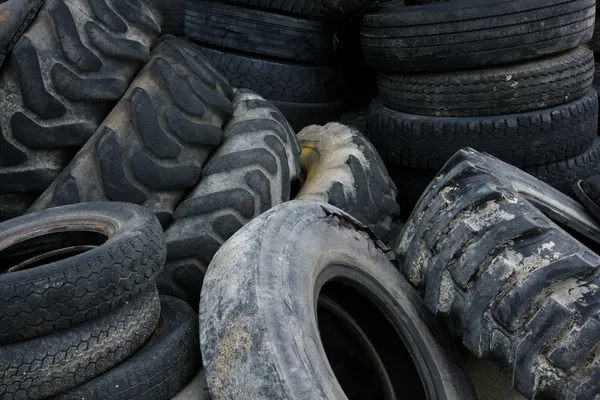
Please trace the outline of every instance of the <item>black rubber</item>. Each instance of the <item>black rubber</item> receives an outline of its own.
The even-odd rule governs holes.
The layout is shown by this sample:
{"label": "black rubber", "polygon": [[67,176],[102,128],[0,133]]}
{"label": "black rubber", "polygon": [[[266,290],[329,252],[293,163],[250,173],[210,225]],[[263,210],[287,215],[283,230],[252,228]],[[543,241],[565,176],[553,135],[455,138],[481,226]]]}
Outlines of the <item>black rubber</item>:
{"label": "black rubber", "polygon": [[588,41],[592,38],[595,16],[595,0],[487,0],[462,0],[459,7],[455,2],[406,7],[402,3],[391,2],[365,15],[362,22],[361,32],[363,48],[367,62],[374,69],[384,71],[427,71],[464,69],[531,59],[568,50]]}
{"label": "black rubber", "polygon": [[[600,392],[600,363],[594,352],[600,340],[597,304],[600,266],[600,257],[557,225],[532,203],[538,199],[519,193],[496,166],[470,149],[457,153],[441,171],[435,183],[420,200],[394,249],[401,259],[403,273],[425,295],[425,303],[431,312],[444,317],[469,351],[479,357],[493,360],[511,380],[514,387],[528,398],[571,399],[591,399]],[[548,197],[544,202],[553,202],[564,209],[566,200],[572,200],[557,193],[542,190],[540,195]]]}
{"label": "black rubber", "polygon": [[407,218],[410,214],[424,191],[436,175],[439,170],[430,170],[413,168],[391,163],[385,163],[388,172],[397,189],[398,194],[396,200],[400,206],[402,211],[402,217]]}
{"label": "black rubber", "polygon": [[591,87],[594,75],[594,54],[587,46],[579,46],[572,50],[545,58],[516,64],[474,70],[431,73],[393,74],[378,74],[379,96],[383,104],[392,109],[410,114],[433,116],[462,117],[472,117],[520,113],[554,107],[583,97]]}
{"label": "black rubber", "polygon": [[379,151],[385,161],[412,167],[427,169],[439,169],[457,151],[465,147],[470,147],[487,152],[507,162],[520,167],[525,167],[546,164],[580,155],[588,150],[597,136],[598,115],[598,97],[595,89],[589,89],[584,97],[556,107],[517,114],[483,117],[462,118],[458,117],[431,117],[397,112],[383,106],[379,99],[372,102],[369,113],[368,136]]}
{"label": "black rubber", "polygon": [[186,20],[185,31],[190,38],[201,43],[286,60],[320,64],[326,64],[333,60],[334,52],[333,45],[334,41],[332,30],[324,23],[239,6],[221,2],[215,2],[207,0],[193,0],[188,6],[186,13]]}
{"label": "black rubber", "polygon": [[8,399],[28,399],[33,400],[42,399],[63,392],[94,378],[120,363],[142,346],[154,330],[158,321],[160,312],[160,303],[157,288],[153,285],[149,289],[110,312],[92,320],[64,331],[54,333],[37,338],[0,347],[0,397]]}
{"label": "black rubber", "polygon": [[153,50],[150,61],[132,84],[129,90],[85,146],[53,183],[32,206],[30,210],[37,210],[70,203],[113,200],[129,202],[144,205],[155,213],[163,225],[167,224],[175,207],[187,190],[195,185],[201,176],[203,163],[222,140],[222,126],[230,117],[233,91],[227,82],[204,58],[195,47],[183,40],[172,36],[163,36],[159,45]]}
{"label": "black rubber", "polygon": [[595,90],[598,92],[600,91],[600,63],[595,63],[595,68],[593,80],[593,84],[592,84]]}
{"label": "black rubber", "polygon": [[185,36],[185,11],[189,0],[150,0],[162,14],[163,18],[161,29],[161,34],[170,34],[178,36]]}
{"label": "black rubber", "polygon": [[319,6],[319,0],[225,0],[226,2],[243,6],[248,6],[246,7],[268,10],[275,13],[295,15],[307,17],[317,16],[323,13]]}
{"label": "black rubber", "polygon": [[586,194],[596,205],[600,205],[600,175],[593,175],[582,181],[581,184],[582,189],[584,190]]}
{"label": "black rubber", "polygon": [[198,336],[198,326],[197,315],[191,307],[181,300],[170,296],[161,296],[161,306],[160,319],[156,330],[142,348],[114,368],[74,389],[55,397],[54,400],[82,399],[91,400],[102,400],[108,398],[112,400],[169,400],[187,385],[199,369],[201,364]]}
{"label": "black rubber", "polygon": [[365,134],[367,125],[368,117],[368,108],[350,111],[345,113],[340,116],[338,122],[342,124],[354,127],[359,130],[362,134]]}
{"label": "black rubber", "polygon": [[[67,329],[100,316],[119,306],[138,294],[154,282],[165,261],[166,251],[163,233],[159,223],[150,212],[141,207],[123,203],[98,203],[64,206],[22,216],[0,224],[0,258],[2,262],[0,281],[0,345],[19,341]],[[98,246],[87,251],[30,264],[32,268],[6,273],[8,269],[36,256],[49,252],[76,246]]]}
{"label": "black rubber", "polygon": [[32,21],[43,4],[45,0],[32,0],[28,1],[16,0],[9,0],[0,2],[0,14],[2,17],[0,20],[0,65],[1,67],[6,56],[12,49],[22,34]]}
{"label": "black rubber", "polygon": [[[471,384],[449,335],[425,309],[420,298],[389,261],[389,249],[373,237],[368,228],[336,207],[315,200],[294,200],[280,205],[250,222],[225,244],[215,256],[205,277],[200,304],[200,344],[211,394],[216,399],[252,398],[287,399],[317,398],[338,399],[347,398],[324,351],[316,314],[317,300],[322,290],[328,295],[335,294],[329,283],[334,281],[358,294],[363,301],[393,325],[391,335],[386,337],[384,347],[402,343],[405,347],[404,360],[413,360],[412,368],[396,369],[403,361],[393,357],[395,352],[379,352],[392,382],[395,398],[418,398],[403,395],[413,384],[422,382],[423,393],[419,398],[444,399],[476,399]],[[361,323],[370,339],[374,340],[377,334]],[[234,343],[235,352],[223,352]]]}
{"label": "black rubber", "polygon": [[150,49],[159,33],[161,18],[152,5],[143,0],[135,3],[111,0],[47,0],[35,18],[17,42],[0,71],[0,132],[0,194],[23,193],[40,193],[53,181],[79,148],[85,143],[121,97],[149,55]]}
{"label": "black rubber", "polygon": [[323,126],[316,125],[308,127],[297,133],[302,149],[300,161],[307,178],[295,199],[314,199],[329,203],[348,213],[370,228],[384,243],[388,240],[392,221],[400,214],[400,208],[396,202],[396,188],[389,176],[383,163],[377,152],[368,139],[355,129],[338,123],[330,123]]}
{"label": "black rubber", "polygon": [[300,148],[295,134],[283,116],[270,103],[251,91],[238,89],[233,101],[233,117],[226,127],[223,142],[206,163],[200,183],[190,191],[174,212],[173,221],[166,231],[168,254],[168,261],[159,279],[159,289],[164,293],[183,298],[197,309],[203,273],[215,253],[227,239],[253,218],[274,206],[290,199],[292,183],[300,175]]}
{"label": "black rubber", "polygon": [[321,125],[338,119],[344,110],[344,105],[343,101],[336,101],[324,103],[305,103],[293,102],[271,101],[281,112],[285,117],[296,132],[307,126],[317,124]]}

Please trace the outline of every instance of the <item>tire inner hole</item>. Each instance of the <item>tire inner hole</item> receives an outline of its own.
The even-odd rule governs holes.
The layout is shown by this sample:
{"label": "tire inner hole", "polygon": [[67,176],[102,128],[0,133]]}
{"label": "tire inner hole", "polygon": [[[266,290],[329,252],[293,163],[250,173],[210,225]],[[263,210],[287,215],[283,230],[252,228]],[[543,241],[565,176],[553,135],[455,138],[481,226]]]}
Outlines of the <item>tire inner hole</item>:
{"label": "tire inner hole", "polygon": [[375,400],[426,399],[426,395],[417,369],[400,336],[384,314],[365,296],[353,287],[337,282],[327,282],[319,294],[317,309],[317,316],[321,340],[330,365],[339,383],[349,400]]}

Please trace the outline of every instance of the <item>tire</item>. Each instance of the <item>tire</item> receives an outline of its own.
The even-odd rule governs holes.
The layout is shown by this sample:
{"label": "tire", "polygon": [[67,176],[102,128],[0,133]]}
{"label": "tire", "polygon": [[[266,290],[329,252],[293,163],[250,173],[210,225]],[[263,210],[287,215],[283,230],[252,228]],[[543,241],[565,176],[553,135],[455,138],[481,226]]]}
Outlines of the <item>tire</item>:
{"label": "tire", "polygon": [[597,64],[599,63],[595,63],[595,68],[593,82],[593,88],[598,92],[600,89],[600,65]]}
{"label": "tire", "polygon": [[533,0],[524,2],[519,0],[499,0],[487,1],[472,0],[460,2],[460,7],[453,3],[446,3],[409,7],[392,2],[364,16],[361,31],[363,48],[368,65],[379,71],[436,71],[472,68],[527,60],[571,49],[590,40],[593,33],[595,14],[595,0]]}
{"label": "tire", "polygon": [[596,53],[600,51],[600,25],[596,18],[596,22],[594,26],[594,30],[593,35],[591,39],[588,44],[592,51]]}
{"label": "tire", "polygon": [[398,195],[396,199],[402,210],[402,215],[407,217],[412,211],[420,197],[436,175],[438,171],[412,168],[396,164],[389,163],[385,163],[386,168],[397,189]]}
{"label": "tire", "polygon": [[581,188],[585,193],[596,206],[600,205],[600,175],[593,175],[581,181]]}
{"label": "tire", "polygon": [[320,6],[316,0],[299,0],[301,1],[293,0],[225,0],[226,2],[252,8],[267,10],[275,13],[301,16],[304,17],[311,17],[323,14]]}
{"label": "tire", "polygon": [[161,310],[158,328],[143,347],[123,362],[105,373],[68,392],[55,397],[55,400],[80,399],[96,400],[109,398],[113,400],[145,399],[152,400],[169,400],[181,390],[193,378],[201,363],[201,359],[198,341],[198,329],[197,314],[182,300],[168,296],[161,296]]}
{"label": "tire", "polygon": [[[0,257],[3,261],[2,272],[6,272],[9,268],[20,264],[24,268],[0,275],[0,340],[0,344],[4,345],[64,330],[97,318],[120,306],[153,284],[164,263],[166,250],[162,230],[156,218],[149,212],[141,207],[120,203],[95,203],[61,207],[30,214],[13,219],[0,224]],[[68,251],[62,255],[50,252],[62,249]],[[79,246],[97,246],[88,250]],[[45,254],[46,258],[34,259]],[[22,264],[26,260],[32,261],[28,264]]]}
{"label": "tire", "polygon": [[302,148],[301,164],[307,175],[307,179],[295,199],[319,200],[333,205],[348,213],[370,228],[384,242],[388,241],[392,220],[400,214],[400,209],[395,200],[397,195],[396,187],[391,180],[377,152],[368,140],[357,130],[338,123],[330,123],[324,126],[308,126],[297,134]]}
{"label": "tire", "polygon": [[188,385],[183,389],[175,396],[170,400],[211,400],[208,386],[206,380],[206,374],[204,369],[201,369]]}
{"label": "tire", "polygon": [[174,212],[173,221],[166,231],[168,255],[168,261],[159,279],[159,288],[164,293],[183,298],[197,310],[203,273],[215,253],[228,238],[253,218],[274,206],[290,199],[292,182],[299,177],[300,171],[299,153],[300,149],[296,136],[283,116],[270,103],[251,91],[238,89],[233,101],[234,107],[233,117],[227,125],[223,142],[206,163],[200,183],[190,191]]}
{"label": "tire", "polygon": [[592,84],[594,73],[594,59],[593,52],[585,46],[579,46],[572,50],[543,59],[513,65],[474,70],[435,73],[401,74],[379,74],[378,81],[379,95],[383,104],[394,110],[410,114],[441,117],[472,117],[521,113],[558,106],[581,98],[588,92]]}
{"label": "tire", "polygon": [[[597,358],[593,357],[595,347],[600,341],[597,325],[597,310],[588,306],[596,302],[600,258],[557,225],[532,203],[540,200],[555,207],[562,218],[582,207],[571,199],[548,188],[523,196],[506,177],[497,162],[491,162],[470,149],[458,153],[441,172],[419,202],[394,249],[400,257],[404,274],[418,289],[424,292],[425,302],[430,311],[445,318],[470,352],[481,358],[492,359],[510,379],[515,388],[529,398],[592,399],[600,390],[596,375],[600,368]],[[575,204],[574,210],[568,211],[570,204]]]}
{"label": "tire", "polygon": [[325,124],[338,119],[344,111],[344,105],[343,101],[336,101],[324,103],[305,103],[293,102],[271,101],[280,111],[285,117],[294,130],[298,132],[307,126],[317,124]]}
{"label": "tire", "polygon": [[31,207],[32,211],[70,203],[97,201],[122,201],[143,205],[153,211],[165,227],[175,207],[187,190],[196,184],[201,175],[203,163],[222,140],[222,126],[231,114],[232,89],[193,46],[181,39],[166,35],[153,52],[150,61],[138,76],[122,99],[85,146],[75,157],[69,165]]}
{"label": "tire", "polygon": [[43,4],[45,0],[34,0],[26,2],[19,0],[10,0],[12,1],[0,2],[0,15],[5,16],[0,23],[0,67],[6,56],[11,50],[24,31],[29,25]]}
{"label": "tire", "polygon": [[0,396],[4,398],[25,399],[42,399],[62,392],[85,382],[99,375],[120,363],[142,346],[155,328],[158,321],[160,310],[159,296],[153,284],[153,287],[108,313],[65,331],[58,332],[30,340],[0,347],[0,382]]}
{"label": "tire", "polygon": [[366,133],[366,130],[368,118],[368,109],[361,109],[357,110],[351,111],[345,113],[341,115],[338,121],[340,124],[351,126],[355,128],[360,132],[364,134]]}
{"label": "tire", "polygon": [[155,7],[159,10],[163,17],[163,22],[161,28],[161,34],[166,35],[185,36],[185,12],[188,0],[151,0]]}
{"label": "tire", "polygon": [[[387,249],[380,241],[373,241],[366,227],[339,209],[319,201],[295,200],[281,205],[250,222],[228,241],[215,256],[205,277],[200,304],[200,343],[209,386],[213,399],[249,398],[298,399],[302,398],[341,399],[346,397],[325,353],[320,336],[316,316],[316,303],[322,288],[326,295],[334,295],[334,290],[325,292],[324,285],[333,280],[342,280],[348,289],[395,327],[385,343],[391,346],[402,342],[417,368],[416,381],[423,380],[423,398],[472,399],[476,398],[466,374],[454,357],[452,341],[423,307],[419,297],[388,260]],[[392,380],[397,398],[413,398],[398,395],[408,387],[408,371],[398,377],[395,370],[388,369]],[[220,349],[229,348],[230,343],[236,343],[235,350],[227,355]],[[390,366],[401,363],[394,357]],[[372,332],[368,332],[369,339],[376,339]],[[361,328],[369,331],[368,326],[360,324]]]}
{"label": "tire", "polygon": [[439,169],[457,151],[465,147],[472,147],[478,150],[487,152],[507,162],[520,167],[525,167],[546,164],[580,155],[589,150],[597,136],[598,114],[598,98],[594,89],[590,89],[584,97],[556,107],[524,113],[508,115],[464,118],[422,116],[397,112],[386,107],[378,100],[372,102],[369,113],[368,135],[371,140],[385,161],[416,168],[431,169]]}
{"label": "tire", "polygon": [[35,194],[25,193],[20,194],[0,194],[0,222],[4,221],[23,215],[33,203],[37,197]]}
{"label": "tire", "polygon": [[18,40],[0,72],[0,100],[0,163],[0,194],[41,193],[58,175],[79,148],[85,143],[123,94],[149,55],[151,47],[160,31],[160,17],[149,3],[108,0],[47,0],[34,20]]}
{"label": "tire", "polygon": [[186,34],[191,39],[207,45],[222,47],[254,54],[273,57],[278,59],[320,64],[326,64],[333,61],[334,52],[333,45],[333,33],[324,23],[242,7],[221,2],[216,2],[205,0],[195,0],[189,3],[186,13]]}

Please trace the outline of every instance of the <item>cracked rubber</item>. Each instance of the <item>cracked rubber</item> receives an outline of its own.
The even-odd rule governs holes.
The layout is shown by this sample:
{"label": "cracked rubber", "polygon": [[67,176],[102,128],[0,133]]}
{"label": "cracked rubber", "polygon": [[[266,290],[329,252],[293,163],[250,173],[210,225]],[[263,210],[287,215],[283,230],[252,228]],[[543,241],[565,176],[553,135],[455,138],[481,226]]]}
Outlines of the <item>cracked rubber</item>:
{"label": "cracked rubber", "polygon": [[594,54],[587,46],[579,46],[572,50],[543,59],[504,66],[474,70],[430,73],[396,74],[378,74],[379,96],[383,104],[392,109],[410,114],[424,115],[428,116],[469,117],[497,115],[519,113],[548,108],[567,103],[583,97],[592,85],[594,73]]}
{"label": "cracked rubber", "polygon": [[0,194],[31,193],[40,194],[54,180],[76,152],[89,138],[121,97],[149,55],[150,49],[160,32],[161,17],[151,4],[144,1],[131,2],[111,0],[47,0],[33,21],[16,43],[0,72],[0,110]]}
{"label": "cracked rubber", "polygon": [[294,199],[319,200],[333,205],[348,213],[373,230],[376,235],[384,242],[388,241],[392,221],[399,215],[400,209],[396,201],[397,191],[387,172],[382,160],[367,138],[354,128],[333,122],[323,126],[314,125],[306,127],[297,134],[302,150],[300,160],[303,170],[307,173],[306,181]]}
{"label": "cracked rubber", "polygon": [[600,393],[600,361],[595,350],[600,342],[600,324],[597,310],[600,257],[558,226],[534,204],[540,196],[547,196],[546,204],[555,203],[561,216],[569,207],[569,201],[581,209],[579,204],[558,193],[543,189],[536,195],[523,195],[513,187],[512,180],[505,177],[501,167],[476,151],[468,149],[457,153],[442,170],[423,196],[409,219],[399,240],[393,247],[400,258],[403,273],[424,295],[425,303],[431,312],[444,317],[469,351],[481,358],[491,359],[510,378],[515,388],[528,398],[568,399],[592,399]]}
{"label": "cracked rubber", "polygon": [[196,0],[188,4],[186,12],[185,33],[191,39],[212,46],[223,47],[235,50],[286,60],[320,64],[326,64],[334,60],[334,43],[333,32],[325,23],[243,7],[226,3],[203,0]]}
{"label": "cracked rubber", "polygon": [[160,312],[160,303],[157,288],[153,285],[146,291],[106,314],[70,329],[22,342],[10,344],[0,347],[0,398],[37,400],[49,397],[79,385],[99,375],[120,363],[142,346],[154,330],[158,321]]}
{"label": "cracked rubber", "polygon": [[[94,204],[80,204],[55,208],[22,216],[0,224],[0,257],[3,261],[2,270],[35,256],[54,250],[75,246],[96,245],[93,249],[32,268],[0,274],[0,301],[3,305],[0,309],[0,345],[19,341],[67,329],[105,314],[139,293],[154,282],[165,261],[166,249],[161,227],[153,214],[141,207],[123,203],[98,203]],[[95,232],[101,235],[90,235]]]}
{"label": "cracked rubber", "polygon": [[[428,312],[416,292],[389,261],[389,249],[372,237],[368,228],[336,207],[316,200],[294,200],[280,205],[255,219],[244,227],[217,252],[206,274],[200,301],[200,344],[212,398],[216,400],[242,398],[294,399],[342,399],[347,397],[337,380],[324,350],[319,333],[315,302],[324,284],[338,279],[372,301],[365,304],[381,311],[394,327],[392,336],[385,339],[401,342],[416,365],[412,379],[423,381],[424,397],[435,399],[476,399],[471,384],[449,335]],[[395,398],[410,398],[403,396],[408,372],[393,369],[398,360],[393,357],[387,371],[394,386]],[[395,354],[381,352],[382,359]],[[373,335],[364,322],[361,326]]]}
{"label": "cracked rubber", "polygon": [[400,2],[390,2],[365,15],[362,21],[361,35],[363,48],[367,64],[374,69],[382,71],[432,71],[464,69],[527,60],[571,49],[590,40],[593,34],[595,17],[595,0],[493,0],[489,1],[462,1],[458,7],[454,2],[406,7]]}
{"label": "cracked rubber", "polygon": [[165,232],[167,240],[168,261],[159,278],[159,289],[164,293],[179,297],[187,301],[197,310],[203,274],[214,254],[228,238],[252,219],[276,205],[290,199],[292,182],[300,176],[300,148],[295,134],[281,113],[270,103],[251,91],[238,89],[233,100],[233,117],[226,126],[222,145],[215,152],[206,163],[200,183],[190,191],[174,212],[173,221]]}
{"label": "cracked rubber", "polygon": [[201,361],[198,337],[198,326],[197,315],[191,307],[181,300],[170,296],[161,296],[161,307],[159,323],[157,329],[143,347],[121,363],[103,374],[70,391],[54,397],[53,400],[85,399],[90,400],[101,400],[109,398],[113,400],[169,400],[187,385],[200,367]]}
{"label": "cracked rubber", "polygon": [[164,226],[170,220],[172,212],[187,190],[196,184],[201,175],[204,162],[222,140],[222,126],[231,116],[231,101],[233,90],[221,75],[215,71],[195,47],[181,39],[171,36],[163,36],[159,45],[153,50],[150,61],[132,84],[128,91],[84,147],[75,157],[68,166],[31,207],[32,211],[71,203],[112,200],[140,204],[152,210]]}
{"label": "cracked rubber", "polygon": [[507,162],[520,167],[526,167],[551,163],[580,155],[589,150],[597,135],[598,115],[598,96],[594,89],[590,88],[584,97],[556,107],[524,113],[508,115],[477,117],[433,117],[402,113],[383,106],[379,99],[372,102],[369,114],[368,136],[379,151],[385,161],[416,168],[431,169],[439,169],[457,151],[465,147],[472,147],[478,150],[487,152]]}

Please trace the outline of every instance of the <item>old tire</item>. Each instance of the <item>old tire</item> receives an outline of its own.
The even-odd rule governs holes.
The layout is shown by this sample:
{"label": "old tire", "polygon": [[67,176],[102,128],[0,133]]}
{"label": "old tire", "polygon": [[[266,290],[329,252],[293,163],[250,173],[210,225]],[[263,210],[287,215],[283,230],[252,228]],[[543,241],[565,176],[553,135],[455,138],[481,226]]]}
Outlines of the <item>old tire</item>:
{"label": "old tire", "polygon": [[3,17],[0,21],[0,66],[2,65],[6,56],[11,50],[24,31],[29,25],[43,4],[45,0],[35,0],[26,2],[19,0],[14,0],[6,1],[0,2],[0,13]]}
{"label": "old tire", "polygon": [[173,221],[166,231],[168,254],[168,261],[159,279],[159,288],[162,292],[183,298],[197,309],[204,271],[215,253],[226,240],[250,220],[274,206],[290,199],[292,181],[299,177],[300,169],[299,155],[300,148],[295,134],[281,113],[270,103],[251,91],[238,89],[233,100],[233,116],[225,130],[223,142],[206,163],[200,183],[190,191],[174,212]]}
{"label": "old tire", "polygon": [[[387,338],[387,344],[403,343],[407,350],[405,357],[413,360],[424,387],[422,396],[430,398],[467,399],[475,398],[467,376],[453,357],[451,340],[424,309],[418,295],[401,276],[387,258],[385,246],[370,237],[365,227],[356,220],[333,206],[314,200],[295,200],[281,205],[250,222],[225,244],[212,261],[205,278],[200,305],[200,341],[209,387],[215,400],[237,398],[263,398],[297,399],[301,398],[342,399],[347,397],[332,369],[321,340],[316,315],[316,302],[323,288],[334,281],[339,281],[394,326],[393,336]],[[393,390],[398,397],[409,387],[406,373],[397,380],[393,368],[399,360],[386,365],[394,383]],[[231,342],[236,344],[235,351],[226,352]]]}
{"label": "old tire", "polygon": [[161,29],[161,34],[171,34],[177,36],[185,36],[185,11],[189,0],[150,0],[162,14],[163,18]]}
{"label": "old tire", "polygon": [[314,125],[306,127],[297,134],[302,150],[300,161],[303,169],[307,175],[305,182],[295,198],[319,200],[334,205],[351,215],[370,228],[385,243],[388,239],[391,223],[400,214],[400,209],[396,202],[397,189],[391,180],[381,159],[371,143],[356,129],[335,122],[322,126]]}
{"label": "old tire", "polygon": [[153,52],[150,61],[132,84],[128,91],[86,145],[75,157],[69,165],[31,207],[31,211],[72,203],[96,201],[122,201],[144,205],[155,213],[163,225],[167,224],[175,207],[187,190],[196,184],[201,175],[203,163],[222,140],[222,127],[231,115],[231,101],[233,90],[222,76],[214,70],[193,45],[172,36],[164,36]]}
{"label": "old tire", "polygon": [[160,310],[159,296],[156,287],[152,285],[139,295],[127,301],[122,305],[97,318],[66,330],[25,341],[11,344],[0,347],[0,396],[4,398],[25,399],[33,400],[46,398],[77,386],[103,373],[121,362],[143,345],[155,328],[158,321]]}
{"label": "old tire", "polygon": [[143,346],[123,362],[99,376],[72,390],[56,396],[55,400],[79,399],[96,400],[109,398],[113,400],[169,400],[187,385],[201,365],[198,337],[197,314],[182,300],[168,296],[161,296],[161,307],[160,318],[156,330]]}
{"label": "old tire", "polygon": [[208,386],[206,380],[206,371],[202,368],[186,386],[170,400],[211,400]]}
{"label": "old tire", "polygon": [[557,225],[541,211],[550,204],[555,210],[555,215],[567,224],[578,223],[569,214],[576,215],[582,207],[569,198],[548,188],[523,194],[520,190],[530,191],[527,184],[518,189],[503,171],[513,167],[500,165],[490,158],[469,149],[457,153],[440,172],[419,202],[394,249],[401,258],[403,274],[424,294],[426,305],[433,313],[444,316],[469,350],[477,356],[492,359],[512,381],[515,388],[529,398],[584,399],[592,398],[600,392],[600,364],[593,351],[600,341],[596,308],[589,306],[596,303],[600,258]]}
{"label": "old tire", "polygon": [[70,328],[98,317],[121,305],[153,284],[165,261],[165,241],[160,225],[152,214],[141,207],[122,203],[95,203],[61,207],[30,214],[13,219],[0,224],[0,254],[3,272],[20,264],[22,269],[0,275],[0,301],[3,305],[0,309],[0,345],[15,342]]}
{"label": "old tire", "polygon": [[592,38],[595,16],[595,0],[532,0],[528,1],[514,0],[497,0],[487,1],[472,0],[459,2],[460,6],[453,2],[406,7],[401,2],[392,2],[382,6],[364,16],[361,30],[362,44],[368,65],[376,70],[387,71],[428,71],[464,69],[527,60],[568,50],[586,42]]}

